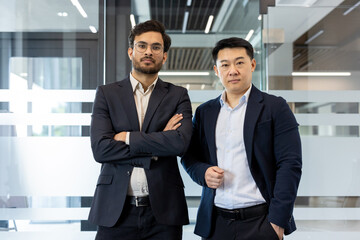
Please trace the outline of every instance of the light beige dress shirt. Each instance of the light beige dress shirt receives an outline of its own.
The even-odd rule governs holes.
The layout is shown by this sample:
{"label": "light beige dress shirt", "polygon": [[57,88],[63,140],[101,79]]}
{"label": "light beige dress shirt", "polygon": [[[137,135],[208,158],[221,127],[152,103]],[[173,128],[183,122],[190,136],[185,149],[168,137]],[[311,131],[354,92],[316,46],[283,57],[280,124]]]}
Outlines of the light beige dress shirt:
{"label": "light beige dress shirt", "polygon": [[[140,129],[141,130],[144,119],[148,105],[150,97],[157,82],[158,78],[150,85],[145,92],[141,83],[133,77],[130,72],[130,80],[132,87],[134,95],[138,117]],[[127,195],[134,196],[145,196],[149,194],[147,181],[144,169],[139,167],[134,167],[130,179]],[[126,136],[126,144],[130,144],[131,132],[128,132]]]}

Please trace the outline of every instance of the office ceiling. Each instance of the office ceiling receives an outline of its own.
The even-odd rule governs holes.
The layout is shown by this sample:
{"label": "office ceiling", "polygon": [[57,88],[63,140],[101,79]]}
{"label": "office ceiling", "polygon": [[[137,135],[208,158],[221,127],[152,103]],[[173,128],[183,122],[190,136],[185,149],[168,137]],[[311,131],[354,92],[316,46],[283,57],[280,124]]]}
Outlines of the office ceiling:
{"label": "office ceiling", "polygon": [[[258,0],[147,0],[132,0],[132,10],[139,16],[138,20],[157,19],[164,23],[172,37],[174,43],[169,53],[169,60],[163,68],[167,70],[202,71],[212,71],[211,50],[217,40],[225,37],[234,36],[245,37],[251,28],[255,30],[254,36],[249,41],[254,41],[255,36],[261,35],[261,23],[258,19],[259,9]],[[297,8],[298,12],[311,10],[300,4],[313,5],[312,10],[317,11],[327,7],[330,13],[323,17],[309,21],[310,16],[302,15],[306,24],[301,24],[301,16],[296,25],[288,27],[294,29],[289,33],[285,33],[285,41],[294,42],[293,67],[295,71],[358,70],[360,65],[359,55],[360,43],[360,12],[360,5],[344,17],[344,12],[356,4],[358,0],[337,1],[333,0],[277,0],[275,8],[303,6]],[[12,1],[0,0],[1,17],[0,26],[0,32],[32,31],[49,32],[71,32],[76,31],[89,32],[89,24],[98,28],[98,0],[79,0],[87,14],[87,19],[81,16],[70,0],[22,0]],[[210,33],[205,35],[204,31],[209,15],[213,15],[214,19]],[[280,27],[297,20],[292,16],[288,16],[288,21],[284,22],[287,16],[279,15]],[[321,30],[324,32],[318,37],[306,45],[304,42]],[[187,25],[183,26],[185,12],[189,12]],[[67,12],[69,16],[65,17],[58,16],[62,12]],[[268,27],[264,22],[264,28]]]}
{"label": "office ceiling", "polygon": [[[184,34],[193,41],[193,46],[179,46],[173,45],[169,52],[169,57],[166,64],[163,68],[165,70],[204,71],[212,71],[213,65],[211,51],[217,40],[225,37],[234,36],[239,36],[245,38],[251,29],[257,30],[255,34],[260,34],[261,25],[258,19],[259,13],[259,9],[258,0],[191,0],[176,0],[172,1],[156,0],[149,0],[149,6],[151,19],[155,19],[163,22],[167,30],[172,36],[174,41],[178,34]],[[210,14],[215,17],[209,35],[204,33]],[[212,34],[222,35],[223,37],[212,38]],[[136,7],[141,8],[140,4],[135,3]],[[135,9],[136,12],[143,11]],[[199,43],[204,45],[199,47]],[[141,0],[135,0],[136,3]]]}
{"label": "office ceiling", "polygon": [[[186,32],[196,32],[201,31],[203,32],[206,26],[209,16],[212,15],[216,18],[219,11],[224,0],[208,0],[206,1],[202,0],[198,1],[194,0],[193,1],[183,0],[172,1],[156,0],[150,0],[151,19],[155,19],[161,21],[166,27],[169,32],[177,32],[182,31],[183,27],[184,19],[188,13],[185,29]],[[187,5],[191,2],[190,6]]]}

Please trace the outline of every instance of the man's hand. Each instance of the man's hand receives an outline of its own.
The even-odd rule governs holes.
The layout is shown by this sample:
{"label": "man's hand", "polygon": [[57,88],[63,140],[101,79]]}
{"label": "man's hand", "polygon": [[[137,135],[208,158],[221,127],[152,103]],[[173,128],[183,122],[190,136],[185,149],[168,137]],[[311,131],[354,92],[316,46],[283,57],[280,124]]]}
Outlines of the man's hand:
{"label": "man's hand", "polygon": [[205,179],[206,183],[209,188],[217,189],[223,182],[224,174],[224,170],[216,166],[214,166],[208,168],[205,173]]}
{"label": "man's hand", "polygon": [[127,132],[119,132],[121,133],[117,133],[114,137],[114,140],[119,141],[125,142],[126,140],[126,136]]}
{"label": "man's hand", "polygon": [[181,123],[179,122],[183,119],[183,115],[181,113],[179,114],[175,114],[168,122],[166,126],[163,131],[176,130],[179,126],[180,128]]}
{"label": "man's hand", "polygon": [[284,232],[284,228],[280,228],[282,227],[276,225],[272,223],[271,224],[274,230],[277,234],[279,238],[279,240],[282,240],[283,238]]}

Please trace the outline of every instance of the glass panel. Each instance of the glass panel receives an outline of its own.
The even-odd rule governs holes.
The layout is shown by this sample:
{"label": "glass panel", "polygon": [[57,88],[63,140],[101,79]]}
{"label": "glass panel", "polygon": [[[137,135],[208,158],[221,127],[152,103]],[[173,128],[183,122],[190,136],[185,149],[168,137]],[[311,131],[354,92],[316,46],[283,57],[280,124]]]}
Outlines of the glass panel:
{"label": "glass panel", "polygon": [[[89,208],[82,208],[84,198],[93,194],[100,166],[93,159],[89,143],[89,130],[91,109],[98,80],[97,76],[103,66],[99,57],[102,51],[98,32],[100,25],[100,0],[72,0],[54,1],[32,0],[6,1],[0,0],[0,173],[0,239],[94,239],[94,233],[80,233],[84,228]],[[53,231],[63,232],[54,237]],[[32,235],[26,232],[40,232]]]}
{"label": "glass panel", "polygon": [[360,228],[359,197],[358,187],[360,183],[357,173],[360,169],[359,141],[360,133],[360,103],[360,92],[358,58],[360,50],[358,46],[360,26],[352,23],[360,21],[360,12],[357,0],[301,1],[276,0],[276,8],[269,8],[268,15],[264,16],[264,38],[267,51],[266,62],[268,69],[268,85],[271,93],[285,98],[293,110],[300,125],[303,153],[303,172],[294,214],[298,230],[286,238],[291,239],[335,239],[339,238],[356,239],[360,237]]}
{"label": "glass panel", "polygon": [[98,30],[99,22],[98,12],[99,13],[98,0],[45,0],[20,0],[12,1],[0,0],[0,8],[2,14],[0,24],[0,32],[90,32],[90,26],[92,26]]}

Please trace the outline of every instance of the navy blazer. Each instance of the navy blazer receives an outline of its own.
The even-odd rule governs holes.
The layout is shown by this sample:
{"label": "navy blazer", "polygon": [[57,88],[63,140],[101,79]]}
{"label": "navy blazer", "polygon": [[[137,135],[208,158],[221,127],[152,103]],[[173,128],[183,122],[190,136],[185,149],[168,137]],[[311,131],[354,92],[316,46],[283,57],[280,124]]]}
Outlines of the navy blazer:
{"label": "navy blazer", "polygon": [[[135,101],[131,84],[129,78],[118,82],[98,87],[93,107],[91,126],[91,146],[95,160],[102,164],[101,170],[89,216],[89,221],[97,225],[109,227],[114,226],[121,214],[127,194],[130,177],[134,166],[141,167],[145,169],[149,190],[149,197],[153,213],[157,221],[162,224],[173,225],[183,225],[189,222],[183,182],[181,178],[177,162],[177,156],[183,155],[190,142],[192,131],[192,113],[190,100],[186,89],[163,81],[159,78],[150,97],[141,132],[140,130]],[[177,130],[163,131],[169,119],[177,113],[183,113],[181,125]],[[131,132],[129,145],[113,139],[114,135],[123,131]],[[158,160],[154,160],[153,156],[157,156]]]}
{"label": "navy blazer", "polygon": [[[301,145],[297,122],[291,110],[283,98],[264,93],[252,86],[245,115],[244,128],[244,142],[251,173],[262,195],[269,206],[268,220],[273,223],[285,228],[285,234],[291,234],[296,228],[292,215],[294,204],[301,175],[302,160],[301,153]],[[217,161],[215,135],[216,124],[220,108],[219,97],[203,104],[197,108],[193,121],[193,134],[190,146],[182,161],[183,166],[194,181],[203,186],[202,196],[198,212],[195,233],[205,238],[209,237],[212,226],[213,209],[215,190],[207,187],[204,176],[208,167],[217,166]]]}

